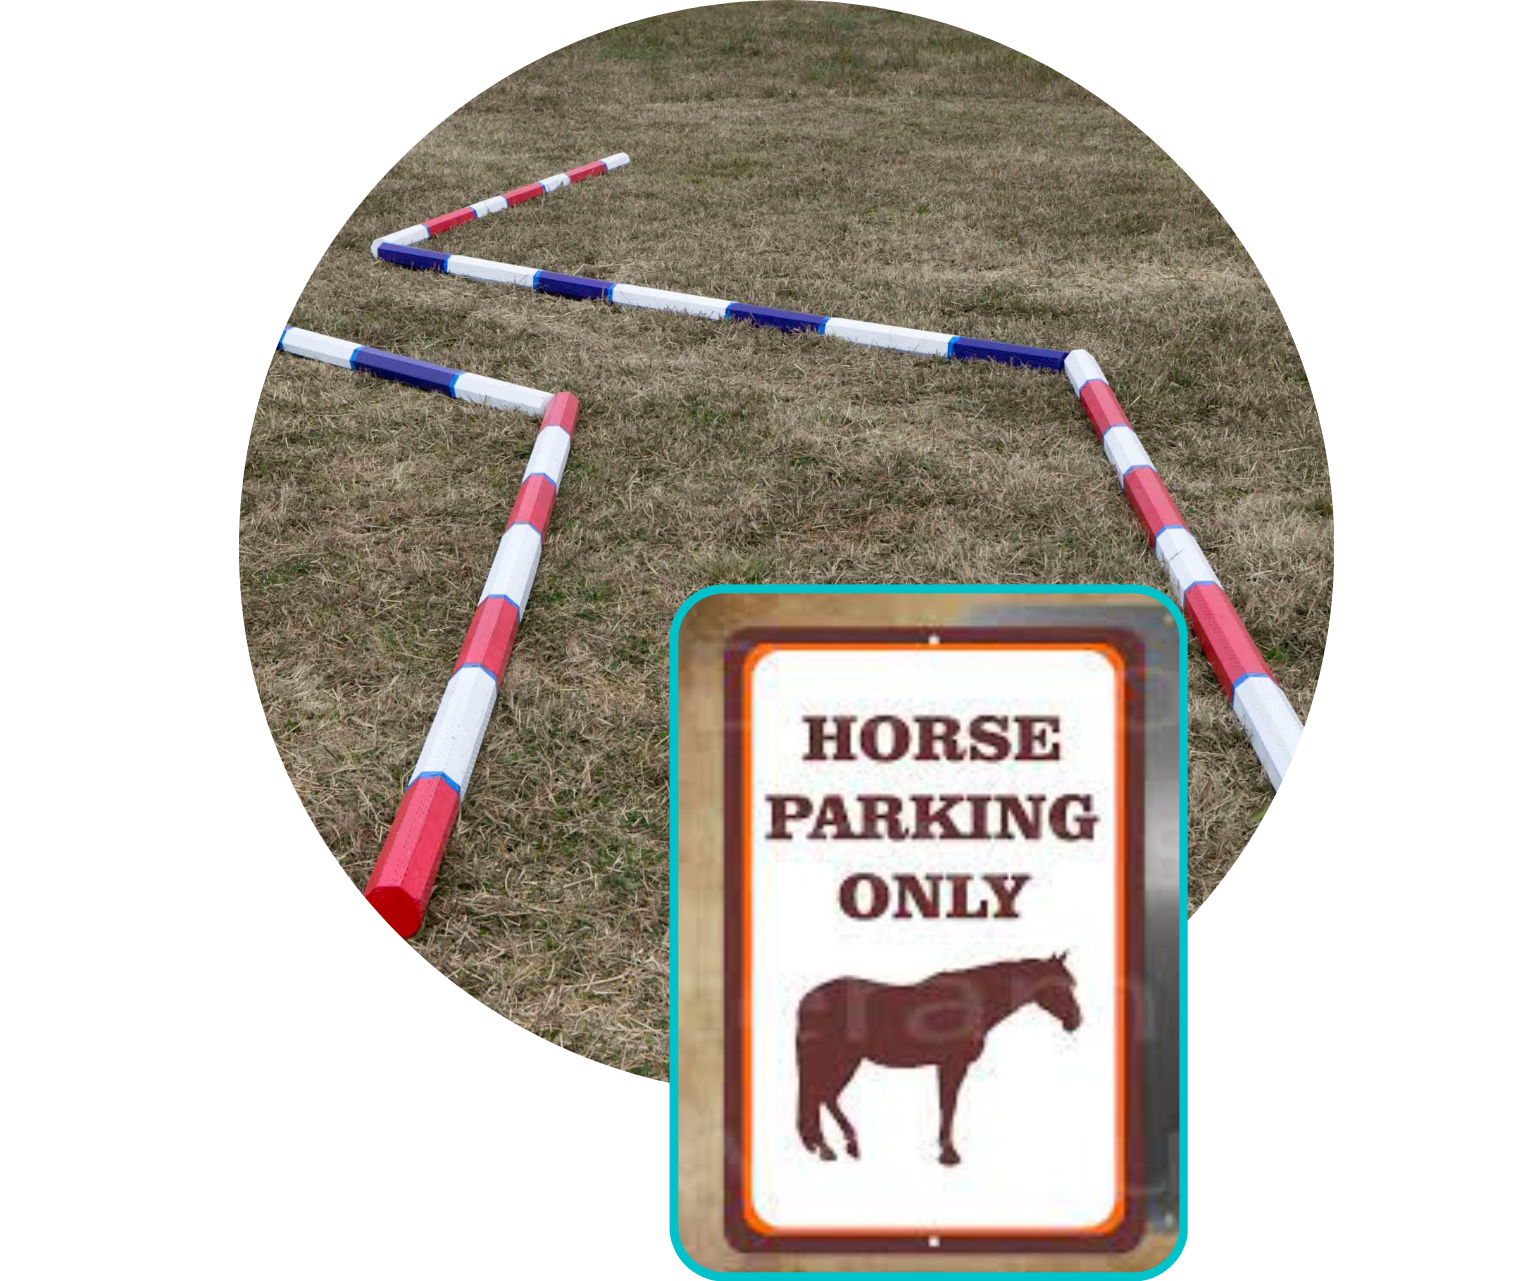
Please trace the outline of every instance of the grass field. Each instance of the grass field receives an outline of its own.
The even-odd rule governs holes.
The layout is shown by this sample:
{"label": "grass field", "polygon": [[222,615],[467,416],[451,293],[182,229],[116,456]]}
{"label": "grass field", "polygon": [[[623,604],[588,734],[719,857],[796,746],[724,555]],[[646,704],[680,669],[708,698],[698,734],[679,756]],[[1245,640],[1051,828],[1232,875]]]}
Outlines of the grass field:
{"label": "grass field", "polygon": [[[534,266],[803,310],[1094,353],[1296,710],[1307,711],[1326,635],[1332,571],[1331,506],[1319,426],[1300,362],[1271,295],[1230,229],[1180,169],[1125,120],[1063,78],[1005,48],[918,18],[846,7],[771,2],[693,10],[615,30],[557,53],[494,87],[443,123],[382,179],[339,232],[291,314],[293,324],[451,366],[580,396],[584,410],[531,604],[417,950],[454,981],[516,1022],[577,1052],[649,1076],[667,1076],[667,625],[686,595],[719,582],[1165,582],[1063,376],[875,351],[820,338],[561,299],[381,265],[366,253],[373,237],[620,149],[632,167],[450,232],[435,248]],[[272,733],[309,813],[345,871],[361,884],[385,833],[470,618],[536,430],[533,421],[289,357],[275,358],[254,423],[243,494],[241,566],[250,651]],[[1197,647],[1190,647],[1190,898],[1200,903],[1243,848],[1273,794]]]}

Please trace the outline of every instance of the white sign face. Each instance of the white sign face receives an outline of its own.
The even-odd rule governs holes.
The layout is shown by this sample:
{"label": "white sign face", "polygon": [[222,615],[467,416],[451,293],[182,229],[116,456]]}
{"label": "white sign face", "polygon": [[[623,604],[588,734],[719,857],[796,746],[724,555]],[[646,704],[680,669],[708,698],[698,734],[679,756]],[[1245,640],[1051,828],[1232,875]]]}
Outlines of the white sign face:
{"label": "white sign face", "polygon": [[1127,1046],[1131,799],[1127,781],[1127,661],[1103,641],[980,642],[914,640],[759,642],[739,665],[730,883],[729,1024],[735,1024],[729,1075],[737,1216],[754,1238],[874,1248],[877,1240],[959,1248],[966,1241],[1106,1237],[1118,1232],[1127,1212],[1130,1061]]}

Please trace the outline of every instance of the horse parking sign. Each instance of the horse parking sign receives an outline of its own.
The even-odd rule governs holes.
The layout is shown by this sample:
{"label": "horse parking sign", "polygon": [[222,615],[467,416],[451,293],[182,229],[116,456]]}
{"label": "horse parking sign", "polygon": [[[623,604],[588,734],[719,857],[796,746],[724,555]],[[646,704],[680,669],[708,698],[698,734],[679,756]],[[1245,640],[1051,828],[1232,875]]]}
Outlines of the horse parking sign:
{"label": "horse parking sign", "polygon": [[1115,1242],[1140,1229],[1129,1192],[1132,1143],[1130,1005],[1132,877],[1139,872],[1138,742],[1131,725],[1140,649],[1129,634],[955,630],[751,633],[729,656],[727,770],[728,1236],[736,1249],[1005,1249]]}

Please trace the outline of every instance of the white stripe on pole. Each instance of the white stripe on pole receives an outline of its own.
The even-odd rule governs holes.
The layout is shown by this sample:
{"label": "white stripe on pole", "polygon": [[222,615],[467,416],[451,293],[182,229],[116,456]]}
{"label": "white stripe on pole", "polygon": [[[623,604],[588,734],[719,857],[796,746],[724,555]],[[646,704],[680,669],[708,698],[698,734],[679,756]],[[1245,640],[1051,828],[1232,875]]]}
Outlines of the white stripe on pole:
{"label": "white stripe on pole", "polygon": [[548,193],[570,185],[570,180],[566,172],[544,178],[540,184],[543,188],[544,192]]}
{"label": "white stripe on pole", "polygon": [[833,317],[828,319],[824,327],[825,334],[863,345],[887,348],[917,354],[945,356],[954,335],[863,321]]}
{"label": "white stripe on pole", "polygon": [[500,409],[514,409],[533,416],[540,416],[554,397],[550,393],[473,373],[464,372],[458,375],[453,387],[455,398]]}
{"label": "white stripe on pole", "polygon": [[1082,388],[1088,381],[1099,380],[1107,382],[1096,359],[1084,349],[1079,349],[1069,353],[1064,362],[1064,369],[1075,393],[1080,394]]}
{"label": "white stripe on pole", "polygon": [[1174,597],[1181,607],[1186,590],[1196,582],[1212,582],[1218,585],[1219,581],[1194,537],[1186,529],[1174,528],[1160,532],[1156,539],[1155,554],[1168,573]]}
{"label": "white stripe on pole", "polygon": [[541,537],[533,527],[525,524],[515,524],[503,535],[478,603],[492,596],[506,596],[518,606],[523,621],[531,585],[535,576],[542,548]]}
{"label": "white stripe on pole", "polygon": [[447,257],[445,268],[446,274],[487,282],[512,284],[528,288],[533,287],[537,269],[487,260],[458,254],[452,254]]}
{"label": "white stripe on pole", "polygon": [[500,194],[475,203],[470,206],[473,210],[476,217],[480,219],[488,215],[506,210],[509,206],[507,200],[504,195]]}
{"label": "white stripe on pole", "polygon": [[371,253],[375,258],[379,246],[384,243],[406,246],[420,243],[430,238],[430,233],[423,223],[412,226],[379,238],[371,243]]}
{"label": "white stripe on pole", "polygon": [[479,665],[459,669],[449,681],[409,782],[423,773],[441,772],[455,783],[460,794],[465,794],[497,695],[497,685],[492,675]]}
{"label": "white stripe on pole", "polygon": [[341,340],[313,332],[293,327],[286,330],[281,341],[282,350],[291,354],[349,369],[354,353],[361,348],[361,344]]}
{"label": "white stripe on pole", "polygon": [[1279,788],[1298,744],[1303,726],[1282,690],[1270,676],[1250,674],[1237,685],[1232,702],[1233,709],[1275,789]]}
{"label": "white stripe on pole", "polygon": [[1103,447],[1109,462],[1113,465],[1122,486],[1127,471],[1134,466],[1152,466],[1151,460],[1133,429],[1126,425],[1121,424],[1109,428],[1103,437]]}
{"label": "white stripe on pole", "polygon": [[615,284],[610,299],[616,304],[633,307],[678,312],[718,320],[725,319],[729,301],[721,299],[632,285]]}
{"label": "white stripe on pole", "polygon": [[571,437],[561,426],[548,425],[539,432],[525,470],[522,482],[537,473],[548,475],[554,485],[559,485],[571,445]]}

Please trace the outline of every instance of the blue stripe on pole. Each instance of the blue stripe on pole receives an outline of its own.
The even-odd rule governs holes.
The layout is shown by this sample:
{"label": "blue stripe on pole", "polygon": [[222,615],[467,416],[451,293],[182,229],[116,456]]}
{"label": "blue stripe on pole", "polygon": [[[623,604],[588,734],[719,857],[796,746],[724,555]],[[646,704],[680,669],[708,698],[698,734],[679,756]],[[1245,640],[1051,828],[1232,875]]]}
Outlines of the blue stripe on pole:
{"label": "blue stripe on pole", "polygon": [[1035,367],[1055,371],[1063,370],[1067,352],[956,336],[950,345],[949,354],[951,359],[974,360],[990,360],[1008,364]]}
{"label": "blue stripe on pole", "polygon": [[384,242],[378,246],[377,254],[380,259],[415,269],[445,272],[447,261],[450,255],[434,251]]}
{"label": "blue stripe on pole", "polygon": [[442,771],[422,771],[414,777],[405,790],[413,787],[417,783],[427,779],[440,779],[447,783],[458,796],[461,794],[461,787],[454,779]]}
{"label": "blue stripe on pole", "polygon": [[534,279],[533,288],[537,291],[572,298],[609,300],[615,283],[608,281],[540,270]]}
{"label": "blue stripe on pole", "polygon": [[756,325],[776,328],[786,332],[809,331],[822,333],[827,320],[827,316],[752,305],[733,301],[728,306],[725,313],[727,318],[747,321]]}
{"label": "blue stripe on pole", "polygon": [[460,372],[427,362],[404,357],[363,346],[357,350],[352,359],[352,367],[370,372],[374,375],[423,389],[438,391],[449,395],[453,385]]}

